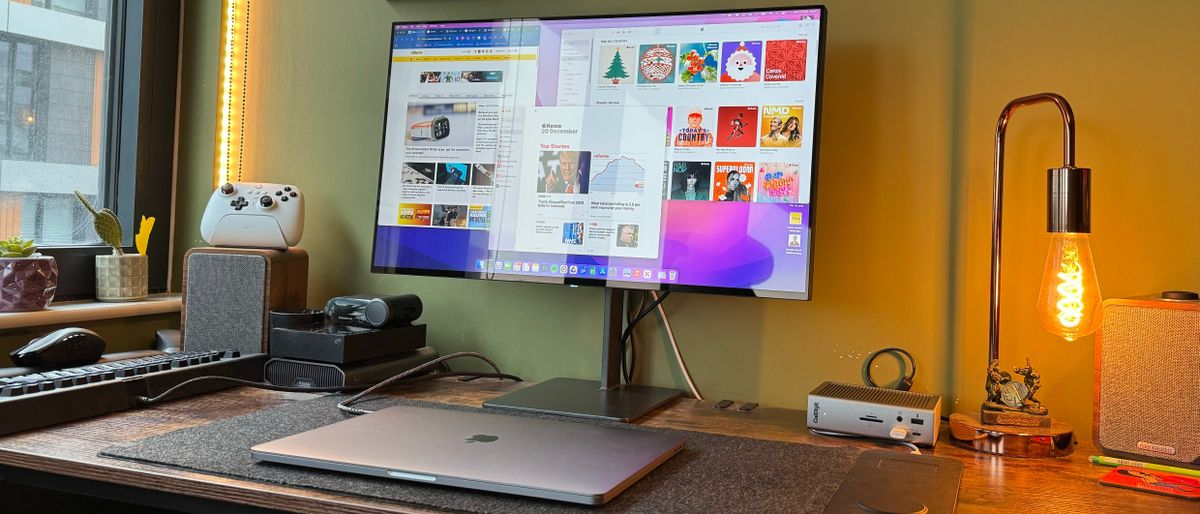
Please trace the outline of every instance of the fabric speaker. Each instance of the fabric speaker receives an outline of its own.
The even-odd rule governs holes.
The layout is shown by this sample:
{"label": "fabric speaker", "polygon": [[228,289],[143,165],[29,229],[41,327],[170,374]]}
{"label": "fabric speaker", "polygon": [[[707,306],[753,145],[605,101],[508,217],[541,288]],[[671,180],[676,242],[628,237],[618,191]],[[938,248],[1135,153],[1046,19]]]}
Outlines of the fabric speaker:
{"label": "fabric speaker", "polygon": [[218,248],[198,248],[188,251],[184,259],[181,349],[189,351],[236,349],[246,354],[267,352],[269,321],[269,311],[274,310],[299,310],[307,307],[308,255],[303,249],[291,248],[285,251],[273,250]]}
{"label": "fabric speaker", "polygon": [[1168,291],[1163,296],[1108,300],[1104,302],[1102,327],[1095,340],[1095,358],[1094,437],[1097,448],[1109,455],[1170,465],[1200,468],[1200,298],[1194,292]]}

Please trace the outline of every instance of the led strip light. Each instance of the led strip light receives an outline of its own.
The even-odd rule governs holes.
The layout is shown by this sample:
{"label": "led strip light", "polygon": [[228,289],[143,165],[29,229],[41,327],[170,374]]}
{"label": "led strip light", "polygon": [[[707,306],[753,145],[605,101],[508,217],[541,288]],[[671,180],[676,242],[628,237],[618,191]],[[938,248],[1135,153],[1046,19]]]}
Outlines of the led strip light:
{"label": "led strip light", "polygon": [[222,26],[223,30],[218,103],[218,126],[216,146],[216,171],[214,179],[216,185],[226,182],[242,180],[242,158],[244,143],[244,128],[248,57],[249,19],[249,0],[223,0]]}

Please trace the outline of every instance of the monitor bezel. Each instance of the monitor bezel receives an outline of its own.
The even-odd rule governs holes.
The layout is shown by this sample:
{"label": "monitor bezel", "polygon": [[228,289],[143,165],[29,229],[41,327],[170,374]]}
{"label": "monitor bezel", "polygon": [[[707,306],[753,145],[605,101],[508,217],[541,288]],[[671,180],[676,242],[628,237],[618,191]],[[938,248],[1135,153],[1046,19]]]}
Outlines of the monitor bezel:
{"label": "monitor bezel", "polygon": [[[552,284],[557,285],[619,288],[632,290],[680,292],[811,301],[812,293],[814,257],[813,252],[816,221],[816,207],[823,99],[823,89],[828,11],[825,5],[804,5],[749,8],[701,10],[645,13],[623,13],[567,16],[395,21],[391,23],[388,35],[387,76],[385,83],[385,101],[381,136],[379,170],[377,176],[375,209],[372,221],[372,246],[370,256],[372,274],[423,276],[517,283]],[[480,272],[385,266],[378,266],[374,263],[378,242],[379,214],[387,139],[387,124],[390,102],[393,42],[396,28],[403,25],[445,24],[528,21],[587,20],[614,18],[669,16],[755,12],[788,11],[793,10],[818,10],[820,14],[818,28],[817,69],[814,106],[813,145],[808,223],[809,239],[806,268],[806,290],[801,292],[746,288],[707,286],[654,282],[630,282],[604,278],[590,278],[567,276],[524,275],[498,272],[485,274]]]}

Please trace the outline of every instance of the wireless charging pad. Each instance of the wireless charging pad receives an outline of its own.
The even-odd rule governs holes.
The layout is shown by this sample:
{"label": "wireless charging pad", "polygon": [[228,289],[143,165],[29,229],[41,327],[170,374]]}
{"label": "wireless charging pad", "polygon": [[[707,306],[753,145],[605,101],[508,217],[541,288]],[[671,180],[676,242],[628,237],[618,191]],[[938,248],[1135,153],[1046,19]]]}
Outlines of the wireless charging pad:
{"label": "wireless charging pad", "polygon": [[929,456],[911,455],[900,450],[894,451],[870,450],[861,454],[825,509],[824,513],[916,514],[950,512],[954,511],[961,479],[963,466],[958,460]]}

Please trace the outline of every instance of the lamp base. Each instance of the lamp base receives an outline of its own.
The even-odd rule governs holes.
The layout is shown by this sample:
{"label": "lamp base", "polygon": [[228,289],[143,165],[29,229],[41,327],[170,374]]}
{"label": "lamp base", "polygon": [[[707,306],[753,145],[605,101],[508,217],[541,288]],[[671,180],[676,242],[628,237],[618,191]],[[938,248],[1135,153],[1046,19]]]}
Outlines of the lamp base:
{"label": "lamp base", "polygon": [[1048,458],[1065,457],[1073,452],[1075,440],[1072,428],[1068,423],[1051,420],[1049,428],[1035,427],[1025,427],[983,424],[977,413],[964,414],[957,413],[950,415],[949,423],[951,442],[957,446],[979,452],[1004,456],[1031,458]]}
{"label": "lamp base", "polygon": [[981,408],[981,420],[984,424],[991,425],[999,425],[1025,427],[1031,427],[1050,428],[1052,420],[1048,415],[1035,415],[1017,411],[999,410],[985,408]]}

